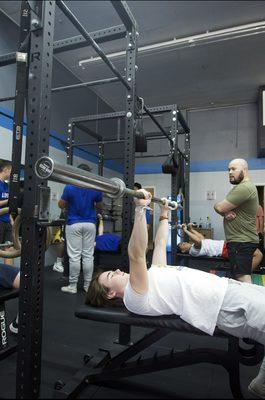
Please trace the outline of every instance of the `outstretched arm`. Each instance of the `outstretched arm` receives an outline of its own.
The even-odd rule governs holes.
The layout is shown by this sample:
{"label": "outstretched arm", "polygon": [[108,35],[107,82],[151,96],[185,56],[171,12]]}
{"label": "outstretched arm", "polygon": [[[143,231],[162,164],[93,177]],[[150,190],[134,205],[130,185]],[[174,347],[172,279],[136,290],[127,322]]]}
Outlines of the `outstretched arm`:
{"label": "outstretched arm", "polygon": [[102,214],[104,205],[102,201],[98,202],[95,203],[96,213],[98,214]]}
{"label": "outstretched arm", "polygon": [[148,241],[148,237],[146,221],[146,211],[145,207],[150,204],[151,194],[143,189],[138,190],[145,194],[146,200],[135,199],[135,216],[133,228],[130,239],[128,247],[129,262],[130,270],[130,281],[131,285],[136,292],[142,294],[146,293],[148,289],[148,282],[146,260],[146,249]]}
{"label": "outstretched arm", "polygon": [[168,237],[168,213],[169,209],[168,204],[168,200],[164,198],[163,200],[165,200],[165,205],[160,205],[160,214],[159,223],[155,238],[155,245],[153,253],[152,262],[152,264],[157,265],[161,265],[165,266],[167,263],[167,259],[166,248]]}
{"label": "outstretched arm", "polygon": [[195,247],[200,249],[202,244],[202,239],[203,241],[204,237],[202,238],[200,234],[198,236],[198,232],[196,230],[194,234],[192,231],[189,231],[186,225],[187,224],[182,224],[183,231],[185,232],[194,243],[194,245]]}
{"label": "outstretched arm", "polygon": [[189,223],[188,226],[188,228],[190,232],[195,234],[196,236],[197,234],[198,239],[204,240],[205,239],[204,235],[197,231],[193,228],[193,224],[191,223]]}

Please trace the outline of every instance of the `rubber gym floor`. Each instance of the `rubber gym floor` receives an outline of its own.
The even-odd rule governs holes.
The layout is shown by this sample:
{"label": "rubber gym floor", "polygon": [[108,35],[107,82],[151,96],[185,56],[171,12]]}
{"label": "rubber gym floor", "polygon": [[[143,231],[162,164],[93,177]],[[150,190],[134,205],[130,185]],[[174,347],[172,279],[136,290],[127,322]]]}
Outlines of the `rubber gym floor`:
{"label": "rubber gym floor", "polygon": [[[118,326],[79,319],[74,316],[75,309],[84,302],[85,295],[80,288],[76,295],[62,293],[60,289],[68,280],[59,273],[53,271],[51,267],[45,267],[43,331],[42,366],[42,381],[40,398],[53,398],[53,391],[54,383],[59,379],[67,382],[83,364],[83,354],[95,354],[99,348],[105,348],[115,355],[123,347],[115,343],[118,336]],[[110,399],[123,398],[140,399],[144,398],[149,399],[171,398],[180,399],[231,399],[232,395],[229,386],[228,374],[222,367],[211,364],[200,364],[192,366],[183,367],[120,380],[103,387],[91,386],[87,387],[78,398]],[[226,348],[226,340],[182,333],[172,333],[167,336],[148,349],[144,354],[152,355],[157,349],[160,354],[167,354],[172,348],[183,350],[189,347],[201,347]],[[0,388],[0,398],[15,398],[16,353],[1,361]],[[244,398],[254,398],[247,390],[248,384],[258,371],[258,366],[249,367],[241,365],[241,384]],[[7,317],[10,322],[15,316],[17,309],[17,299],[6,302]],[[131,334],[132,340],[140,338],[148,329],[134,327]]]}

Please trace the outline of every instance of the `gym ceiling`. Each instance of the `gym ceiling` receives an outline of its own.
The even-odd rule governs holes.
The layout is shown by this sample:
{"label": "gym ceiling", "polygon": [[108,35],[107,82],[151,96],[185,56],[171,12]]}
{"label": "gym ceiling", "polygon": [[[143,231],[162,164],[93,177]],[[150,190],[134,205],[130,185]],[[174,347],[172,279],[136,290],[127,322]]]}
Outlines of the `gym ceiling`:
{"label": "gym ceiling", "polygon": [[[153,106],[176,103],[182,109],[213,107],[256,102],[258,88],[265,84],[265,1],[127,1],[139,27],[139,48],[154,45],[155,49],[140,51],[138,55],[138,73],[137,77],[138,95],[144,97],[147,106]],[[95,31],[117,25],[122,23],[109,1],[66,1],[67,5],[89,32]],[[61,53],[54,57],[83,82],[112,77],[112,73],[103,61],[84,62],[79,65],[80,60],[86,60],[97,55],[91,47],[85,47],[81,49]],[[122,84],[113,83],[92,89],[116,111],[123,110],[125,89]],[[80,35],[60,10],[56,7],[55,41],[73,36]],[[0,9],[16,23],[19,19],[20,1],[0,1]],[[106,54],[114,53],[125,50],[126,39],[105,43],[100,45]],[[124,56],[111,59],[121,73],[124,73]],[[168,46],[164,42],[170,42]]]}

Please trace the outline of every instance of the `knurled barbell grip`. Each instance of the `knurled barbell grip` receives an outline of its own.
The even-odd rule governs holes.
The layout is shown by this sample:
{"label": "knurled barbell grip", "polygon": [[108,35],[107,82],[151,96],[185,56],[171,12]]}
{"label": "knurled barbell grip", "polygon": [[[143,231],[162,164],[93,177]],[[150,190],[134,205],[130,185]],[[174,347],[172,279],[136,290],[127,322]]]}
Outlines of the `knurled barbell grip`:
{"label": "knurled barbell grip", "polygon": [[[125,188],[124,193],[130,195],[139,199],[145,199],[144,193],[139,191],[135,191],[127,188]],[[168,205],[172,210],[176,210],[177,208],[181,208],[183,207],[176,202],[174,200],[173,202],[169,200]],[[163,199],[155,197],[151,197],[151,202],[157,203],[163,205],[165,205],[166,201]]]}

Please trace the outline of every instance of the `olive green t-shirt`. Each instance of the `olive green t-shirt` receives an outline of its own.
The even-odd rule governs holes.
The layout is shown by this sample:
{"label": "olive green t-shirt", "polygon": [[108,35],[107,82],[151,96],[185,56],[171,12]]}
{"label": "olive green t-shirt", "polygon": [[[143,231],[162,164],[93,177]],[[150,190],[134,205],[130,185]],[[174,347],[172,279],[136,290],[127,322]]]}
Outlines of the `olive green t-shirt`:
{"label": "olive green t-shirt", "polygon": [[256,187],[251,181],[246,181],[238,184],[230,191],[226,197],[226,200],[233,204],[237,206],[233,211],[236,213],[236,219],[229,221],[224,218],[224,229],[225,233],[226,241],[231,242],[243,242],[258,243],[259,241],[258,235],[256,229],[256,215],[258,207],[258,195]]}

